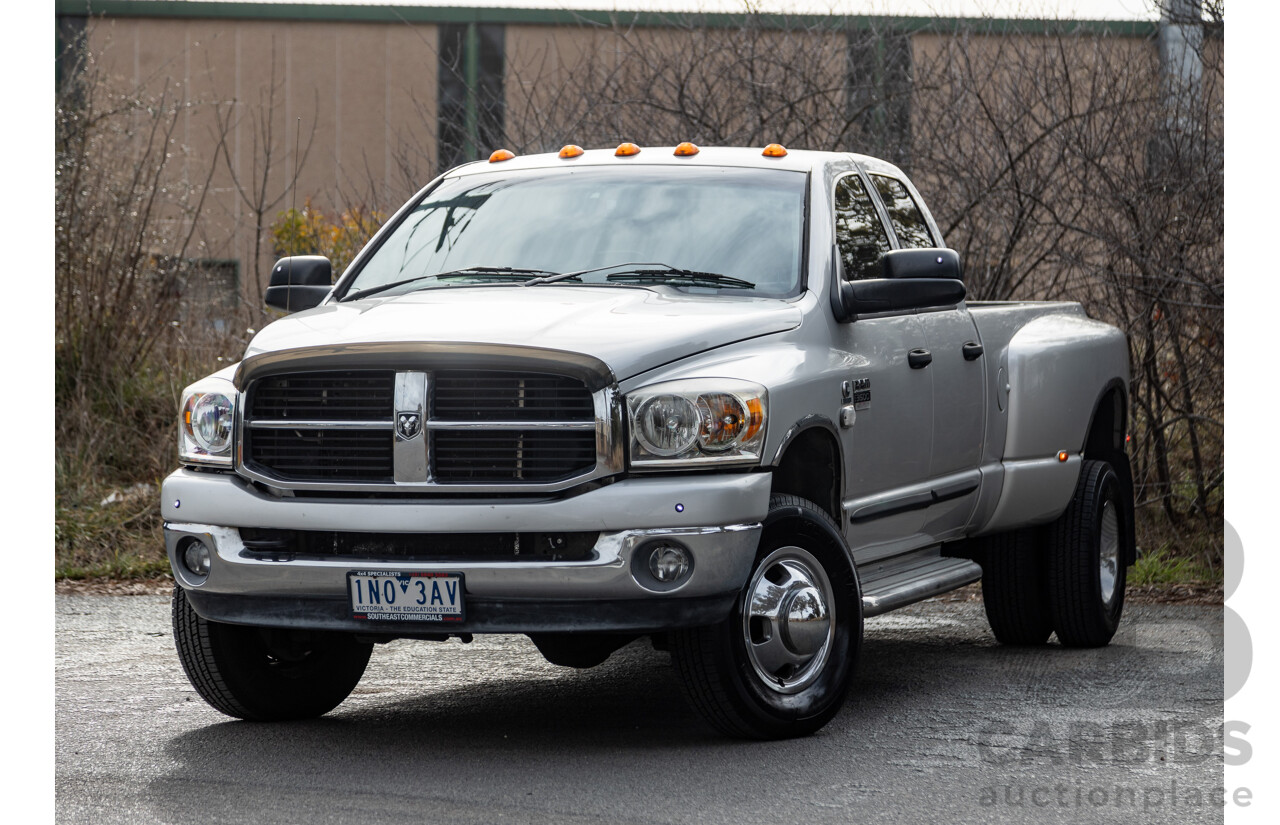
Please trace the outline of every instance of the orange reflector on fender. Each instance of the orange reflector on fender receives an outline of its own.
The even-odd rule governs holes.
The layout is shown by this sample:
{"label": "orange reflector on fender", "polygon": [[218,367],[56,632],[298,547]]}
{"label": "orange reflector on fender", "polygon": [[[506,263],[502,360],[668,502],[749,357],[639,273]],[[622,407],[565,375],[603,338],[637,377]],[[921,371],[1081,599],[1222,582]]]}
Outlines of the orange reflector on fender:
{"label": "orange reflector on fender", "polygon": [[641,150],[635,143],[625,142],[619,145],[615,152],[615,156],[624,157],[633,156],[639,154]]}
{"label": "orange reflector on fender", "polygon": [[1060,451],[1058,454],[1058,460],[1061,462],[1066,462],[1069,457],[1069,453],[1066,451]]}
{"label": "orange reflector on fender", "polygon": [[505,149],[500,149],[495,151],[490,155],[489,160],[490,163],[495,163],[509,160],[515,157],[514,153]]}
{"label": "orange reflector on fender", "polygon": [[683,142],[676,146],[673,154],[676,156],[692,156],[698,154],[700,150],[696,145],[690,142]]}
{"label": "orange reflector on fender", "polygon": [[785,157],[788,153],[785,147],[776,143],[771,143],[764,148],[762,155],[766,157]]}
{"label": "orange reflector on fender", "polygon": [[584,154],[584,150],[579,146],[571,144],[564,146],[559,152],[559,158],[566,159],[575,158]]}

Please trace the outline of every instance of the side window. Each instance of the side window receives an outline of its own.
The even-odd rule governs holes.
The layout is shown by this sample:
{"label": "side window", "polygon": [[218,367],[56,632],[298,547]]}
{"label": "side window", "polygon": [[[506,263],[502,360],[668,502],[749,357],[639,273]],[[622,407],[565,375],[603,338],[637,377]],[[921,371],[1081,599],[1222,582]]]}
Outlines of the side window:
{"label": "side window", "polygon": [[930,235],[928,226],[919,208],[902,182],[896,179],[880,175],[871,175],[872,180],[879,193],[889,215],[891,224],[903,248],[922,248],[933,247],[937,245]]}
{"label": "side window", "polygon": [[859,176],[851,174],[843,177],[837,182],[835,191],[836,238],[844,270],[844,276],[848,281],[880,277],[879,256],[891,248],[887,235],[873,204]]}

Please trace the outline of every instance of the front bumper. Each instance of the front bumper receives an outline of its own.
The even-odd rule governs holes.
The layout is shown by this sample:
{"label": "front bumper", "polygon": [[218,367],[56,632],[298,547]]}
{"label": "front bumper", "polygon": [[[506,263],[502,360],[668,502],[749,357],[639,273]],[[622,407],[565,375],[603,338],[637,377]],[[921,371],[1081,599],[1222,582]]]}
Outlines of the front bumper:
{"label": "front bumper", "polygon": [[[569,497],[541,501],[343,500],[277,497],[258,490],[234,475],[179,470],[166,479],[162,490],[166,545],[174,573],[196,611],[209,620],[252,625],[342,630],[374,634],[585,631],[650,632],[712,623],[726,616],[750,573],[768,503],[770,476],[763,473],[627,479]],[[345,559],[268,560],[245,550],[239,527],[390,533],[488,533],[504,531],[600,531],[589,558],[578,561],[376,561]],[[463,573],[465,582],[466,621],[462,623],[376,622],[352,619],[347,604],[346,572],[357,569]],[[633,571],[632,558],[649,540],[674,538],[688,548],[695,562],[688,578],[676,589],[664,590]],[[191,575],[178,558],[179,546],[187,537],[198,538],[214,551],[209,574],[202,582]]]}

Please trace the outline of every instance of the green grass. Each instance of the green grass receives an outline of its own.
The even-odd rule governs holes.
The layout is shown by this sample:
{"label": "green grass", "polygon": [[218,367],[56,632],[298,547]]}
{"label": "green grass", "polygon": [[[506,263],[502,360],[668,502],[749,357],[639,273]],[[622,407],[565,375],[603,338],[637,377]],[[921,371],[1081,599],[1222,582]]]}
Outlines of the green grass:
{"label": "green grass", "polygon": [[161,528],[158,493],[152,485],[129,489],[122,501],[102,503],[115,490],[108,485],[85,484],[60,490],[55,506],[55,577],[76,579],[95,578],[134,578],[154,576],[168,569]]}
{"label": "green grass", "polygon": [[170,572],[168,560],[145,559],[132,556],[122,556],[90,566],[60,566],[55,571],[55,578],[76,580],[153,578]]}
{"label": "green grass", "polygon": [[1129,571],[1127,581],[1132,585],[1183,584],[1193,582],[1223,582],[1223,573],[1221,567],[1211,567],[1194,558],[1170,555],[1167,544],[1154,551],[1140,555],[1137,561]]}

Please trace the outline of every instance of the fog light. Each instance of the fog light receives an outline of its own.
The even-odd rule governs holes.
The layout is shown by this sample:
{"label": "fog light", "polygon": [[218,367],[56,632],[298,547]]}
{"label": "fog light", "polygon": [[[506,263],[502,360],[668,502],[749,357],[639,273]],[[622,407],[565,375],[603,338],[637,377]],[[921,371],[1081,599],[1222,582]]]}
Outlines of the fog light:
{"label": "fog light", "polygon": [[659,544],[651,551],[649,559],[649,571],[657,581],[666,584],[675,583],[686,576],[690,567],[689,555],[684,548],[671,544]]}
{"label": "fog light", "polygon": [[182,561],[187,570],[195,576],[204,577],[208,575],[211,565],[211,555],[207,546],[199,540],[192,539],[187,542],[182,554]]}

